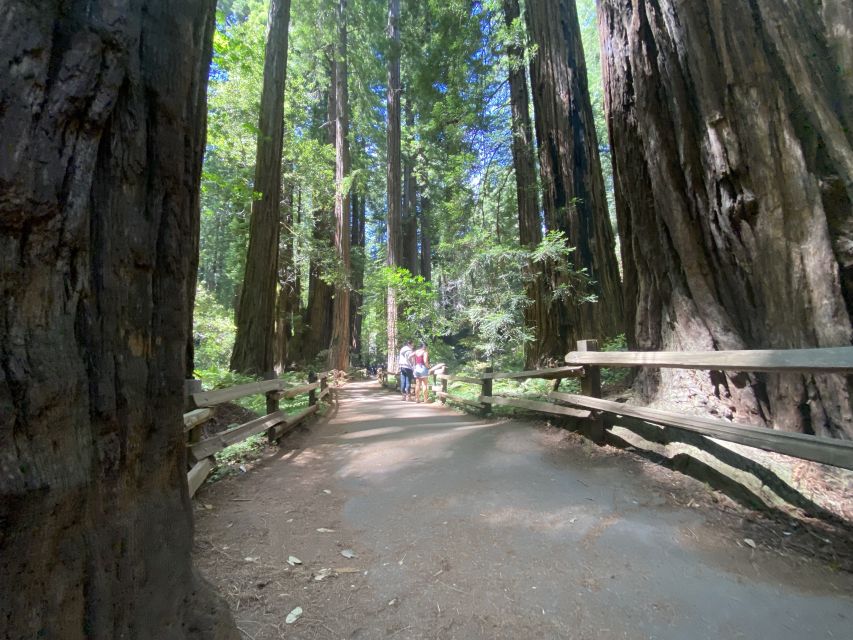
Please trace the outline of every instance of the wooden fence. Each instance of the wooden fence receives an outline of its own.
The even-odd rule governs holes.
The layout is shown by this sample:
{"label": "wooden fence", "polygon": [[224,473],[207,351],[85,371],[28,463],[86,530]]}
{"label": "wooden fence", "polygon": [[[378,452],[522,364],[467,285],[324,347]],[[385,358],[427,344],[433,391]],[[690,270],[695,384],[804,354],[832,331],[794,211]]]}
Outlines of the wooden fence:
{"label": "wooden fence", "polygon": [[[597,443],[603,443],[605,431],[618,422],[629,426],[638,422],[696,432],[705,436],[847,469],[853,469],[853,441],[780,431],[731,422],[723,420],[637,406],[602,399],[601,367],[678,368],[723,371],[823,374],[853,374],[853,347],[807,349],[694,352],[599,352],[596,340],[579,341],[577,349],[565,357],[567,367],[498,374],[488,369],[479,376],[458,376],[440,372],[435,377],[441,384],[433,387],[442,402],[450,401],[474,407],[487,415],[493,405],[508,406],[578,419],[588,436]],[[492,382],[496,379],[540,378],[557,380],[577,376],[581,382],[581,394],[562,393],[554,389],[542,399],[524,399],[493,395]],[[481,386],[481,393],[475,400],[448,393],[448,382],[458,382]]]}
{"label": "wooden fence", "polygon": [[[288,385],[285,381],[277,378],[217,390],[201,391],[198,380],[187,380],[188,403],[195,408],[184,414],[184,419],[189,461],[192,465],[187,475],[190,497],[194,495],[214,467],[214,454],[251,436],[265,431],[270,442],[275,442],[297,425],[319,409],[318,402],[330,393],[328,382],[329,373],[309,374],[306,384],[295,386]],[[262,393],[266,398],[266,415],[265,415],[202,440],[203,425],[214,416],[216,406],[241,398]],[[308,407],[294,414],[287,414],[279,409],[279,400],[293,398],[304,394],[308,394]]]}

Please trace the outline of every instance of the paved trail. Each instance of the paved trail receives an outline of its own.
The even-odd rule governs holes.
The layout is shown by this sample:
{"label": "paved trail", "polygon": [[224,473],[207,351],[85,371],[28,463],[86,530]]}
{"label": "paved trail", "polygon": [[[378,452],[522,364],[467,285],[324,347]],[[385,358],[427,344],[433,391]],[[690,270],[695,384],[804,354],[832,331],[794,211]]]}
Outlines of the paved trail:
{"label": "paved trail", "polygon": [[[601,455],[562,432],[517,421],[490,423],[441,406],[404,403],[372,382],[345,386],[337,406],[307,432],[293,435],[282,450],[245,475],[204,488],[199,500],[212,508],[199,511],[197,556],[202,569],[227,594],[242,632],[250,638],[618,638],[693,639],[764,638],[853,638],[853,579],[736,543],[743,535],[706,520],[702,512],[672,505],[665,484],[645,476],[643,465],[627,456]],[[336,568],[350,572],[320,581],[312,579],[321,568]],[[294,625],[283,625],[284,616],[296,606],[304,608],[303,618]],[[290,554],[304,562],[292,568],[285,563]],[[347,560],[340,552],[351,548],[359,557]]]}

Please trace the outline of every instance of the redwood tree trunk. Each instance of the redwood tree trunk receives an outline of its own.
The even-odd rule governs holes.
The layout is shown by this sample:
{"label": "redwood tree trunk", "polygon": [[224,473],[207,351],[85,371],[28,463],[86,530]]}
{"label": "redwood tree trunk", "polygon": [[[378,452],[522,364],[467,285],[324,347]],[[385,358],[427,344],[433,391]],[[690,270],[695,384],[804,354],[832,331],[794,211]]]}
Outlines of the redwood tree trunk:
{"label": "redwood tree trunk", "polygon": [[[417,207],[417,184],[414,169],[414,159],[410,152],[406,157],[403,166],[403,188],[402,225],[403,247],[402,265],[414,276],[419,275],[418,230]],[[406,126],[409,131],[414,128],[414,115],[411,105],[411,99],[406,99],[405,111]]]}
{"label": "redwood tree trunk", "polygon": [[419,218],[421,243],[420,250],[420,272],[425,281],[430,282],[432,273],[431,235],[430,210],[430,201],[426,196],[422,196]]}
{"label": "redwood tree trunk", "polygon": [[199,226],[198,199],[203,115],[214,7],[213,1],[44,3],[9,0],[0,23],[0,58],[11,63],[0,76],[0,307],[0,568],[0,615],[4,637],[81,639],[238,638],[226,607],[192,570],[192,514],[188,496],[182,414],[194,242]]}
{"label": "redwood tree trunk", "polygon": [[362,308],[363,304],[364,273],[365,259],[364,253],[365,241],[365,227],[366,201],[364,197],[353,193],[351,197],[352,218],[351,243],[355,249],[352,259],[352,286],[350,311],[351,337],[352,351],[363,365],[361,335],[363,316]]}
{"label": "redwood tree trunk", "polygon": [[[332,318],[334,302],[334,287],[325,280],[319,260],[311,259],[309,269],[309,286],[307,306],[301,344],[301,360],[306,361],[314,360],[322,351],[328,350],[332,337]],[[313,235],[316,250],[332,252],[330,241],[334,233],[331,221],[332,212],[322,208],[314,211],[313,216],[314,220]],[[337,100],[335,87],[336,69],[335,55],[330,51],[330,85],[327,104],[327,121],[326,142],[334,147],[336,143]]]}
{"label": "redwood tree trunk", "polygon": [[294,332],[294,318],[298,315],[300,308],[300,286],[298,269],[294,263],[294,185],[292,180],[286,180],[283,202],[281,242],[279,250],[278,271],[278,297],[276,317],[276,354],[275,363],[277,369],[284,370],[294,362],[295,352],[291,343]]}
{"label": "redwood tree trunk", "polygon": [[[629,343],[633,348],[682,350],[817,347],[851,345],[853,246],[853,63],[853,9],[841,0],[807,3],[760,0],[745,3],[677,3],[666,0],[604,0],[599,7],[605,64],[606,100],[613,150],[615,186],[625,273]],[[775,428],[853,438],[850,382],[842,376],[757,375],[724,376],[672,371],[640,377],[642,390],[652,399],[676,397],[745,422],[772,424]]]}
{"label": "redwood tree trunk", "polygon": [[[552,292],[567,285],[572,286],[568,295],[550,301],[550,314],[556,330],[540,331],[536,337],[535,352],[539,357],[550,356],[561,360],[568,350],[574,349],[577,339],[613,336],[622,330],[623,304],[614,237],[609,218],[591,104],[589,98],[585,63],[575,3],[571,0],[528,0],[526,14],[528,29],[539,50],[531,63],[531,76],[546,226],[550,231],[564,231],[570,246],[576,248],[569,258],[569,268],[574,271],[585,269],[592,281],[591,286],[573,285],[578,279],[564,276],[555,264],[548,268]],[[596,294],[598,301],[594,303],[584,302],[581,297],[588,293]]]}
{"label": "redwood tree trunk", "polygon": [[[509,61],[509,77],[513,143],[512,150],[517,192],[519,239],[521,246],[531,250],[542,242],[542,219],[539,208],[532,128],[529,114],[530,110],[527,77],[525,72],[523,47],[518,43],[512,43],[507,50]],[[535,368],[544,354],[539,348],[544,342],[544,337],[557,331],[553,318],[549,313],[548,294],[541,265],[532,263],[527,266],[525,277],[527,281],[526,291],[529,302],[524,314],[525,325],[534,339],[525,344],[525,359],[527,368]],[[520,16],[519,0],[502,0],[506,26],[510,28]]]}
{"label": "redwood tree trunk", "polygon": [[[350,258],[350,201],[348,181],[350,173],[350,159],[348,137],[349,123],[348,119],[347,14],[347,0],[339,0],[337,7],[338,37],[336,52],[335,92],[336,96],[336,132],[335,137],[336,159],[335,231],[334,236],[335,249],[344,274],[349,275],[351,263]],[[329,364],[332,369],[346,370],[349,366],[350,338],[350,283],[338,281],[335,287],[333,314],[333,328],[330,346]]]}
{"label": "redwood tree trunk", "polygon": [[[388,29],[389,46],[387,100],[387,266],[394,268],[401,266],[402,241],[401,218],[401,111],[400,100],[401,88],[400,65],[400,32],[399,28],[400,10],[400,0],[389,0]],[[397,319],[398,313],[396,293],[393,287],[389,287],[386,300],[387,320],[387,367],[389,371],[396,371],[397,329]]]}
{"label": "redwood tree trunk", "polygon": [[290,0],[270,0],[264,70],[254,182],[254,192],[259,195],[253,199],[244,279],[236,316],[236,338],[231,360],[231,369],[246,373],[263,374],[272,370],[274,362],[277,267],[280,227],[281,173],[283,138],[284,98],[286,78]]}

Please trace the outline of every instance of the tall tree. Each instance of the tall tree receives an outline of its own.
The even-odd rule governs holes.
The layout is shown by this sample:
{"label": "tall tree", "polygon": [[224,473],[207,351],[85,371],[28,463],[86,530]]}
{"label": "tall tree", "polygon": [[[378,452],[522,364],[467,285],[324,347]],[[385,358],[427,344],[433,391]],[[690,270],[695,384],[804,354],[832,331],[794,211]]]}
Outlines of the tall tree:
{"label": "tall tree", "polygon": [[354,190],[351,197],[352,218],[351,237],[351,245],[354,249],[352,259],[352,286],[350,311],[351,341],[352,351],[363,363],[361,335],[363,322],[363,308],[364,298],[363,294],[365,267],[365,250],[366,200],[364,195],[359,196]]}
{"label": "tall tree", "polygon": [[[611,53],[605,62],[606,103],[613,150],[615,188],[629,318],[627,333],[632,348],[682,350],[850,346],[853,291],[853,81],[851,76],[853,17],[849,3],[833,0],[818,3],[792,3],[770,0],[725,4],[603,0],[599,6],[602,49]],[[842,376],[724,375],[666,371],[641,377],[642,388],[649,397],[691,398],[699,404],[742,421],[771,424],[780,429],[853,438],[853,411],[849,381]]]}
{"label": "tall tree", "polygon": [[244,280],[236,315],[237,332],[230,368],[242,372],[259,374],[271,371],[274,362],[276,294],[280,224],[281,176],[284,122],[284,95],[286,80],[290,0],[270,0],[264,67],[264,73],[255,168],[254,191]]}
{"label": "tall tree", "polygon": [[420,274],[426,282],[430,282],[432,278],[432,260],[431,237],[430,210],[430,202],[427,196],[422,193],[419,215],[418,217],[420,229]]}
{"label": "tall tree", "polygon": [[191,250],[199,225],[198,200],[205,99],[214,13],[213,1],[42,3],[14,0],[4,4],[6,18],[0,24],[0,58],[12,62],[13,71],[0,74],[0,185],[0,291],[3,300],[0,336],[0,511],[3,578],[0,582],[0,612],[5,636],[17,638],[238,638],[227,609],[191,567],[192,515],[188,497],[182,411],[189,310],[187,289],[194,274]]}
{"label": "tall tree", "polygon": [[[387,31],[388,41],[387,84],[387,265],[393,269],[401,266],[402,251],[401,206],[402,201],[401,186],[401,104],[400,52],[401,48],[399,23],[400,15],[400,0],[389,0]],[[387,366],[389,371],[396,371],[397,329],[397,296],[393,287],[389,287],[387,293]]]}
{"label": "tall tree", "polygon": [[335,205],[335,217],[336,223],[334,237],[335,247],[342,271],[335,287],[333,317],[333,331],[331,339],[329,362],[332,369],[346,370],[349,365],[350,341],[350,295],[349,284],[345,279],[349,274],[351,264],[350,257],[350,158],[348,138],[349,128],[348,112],[347,21],[347,0],[339,0],[337,7],[338,38],[336,46],[336,70],[334,75],[335,81],[336,109],[335,146],[336,150],[335,177],[336,186]]}
{"label": "tall tree", "polygon": [[[539,208],[533,134],[530,118],[530,109],[527,76],[524,63],[524,46],[518,39],[520,11],[518,0],[503,0],[504,19],[511,39],[507,47],[509,70],[513,163],[516,183],[519,241],[522,247],[533,249],[542,242],[542,218]],[[524,319],[527,330],[534,336],[534,340],[525,344],[525,360],[528,368],[534,368],[543,354],[538,347],[543,344],[542,337],[556,332],[552,316],[548,312],[548,296],[541,265],[532,263],[527,265],[526,280],[527,305],[524,312]]]}
{"label": "tall tree", "polygon": [[[582,302],[585,291],[575,291],[552,300],[550,313],[556,330],[541,331],[536,335],[535,355],[561,358],[580,338],[614,336],[621,331],[623,311],[622,294],[613,233],[609,218],[599,157],[597,137],[588,93],[586,69],[576,8],[573,0],[528,0],[525,14],[529,33],[538,50],[530,66],[546,226],[549,230],[564,232],[574,252],[570,258],[570,267],[575,271],[585,270],[592,280],[591,290],[598,298],[597,303]],[[558,269],[551,268],[551,290],[558,290],[568,283]]]}
{"label": "tall tree", "polygon": [[[402,192],[403,200],[401,217],[402,221],[403,253],[401,264],[414,276],[419,275],[418,230],[417,205],[417,185],[415,171],[415,157],[410,147],[403,160],[403,178]],[[405,122],[408,137],[412,135],[414,128],[414,113],[410,99],[407,95],[404,107]]]}
{"label": "tall tree", "polygon": [[278,297],[276,315],[276,336],[275,365],[277,369],[282,370],[292,363],[296,354],[291,341],[294,331],[294,319],[300,312],[300,281],[297,267],[294,262],[294,231],[296,224],[296,217],[294,213],[294,181],[288,177],[284,182],[283,204],[278,265]]}
{"label": "tall tree", "polygon": [[[332,250],[330,243],[334,233],[331,220],[333,213],[323,204],[315,207],[313,214],[313,239],[315,247],[309,267],[309,290],[301,348],[301,358],[305,361],[311,360],[327,349],[331,343],[333,328],[334,288],[329,279],[328,269],[322,254],[331,254]],[[337,141],[337,97],[336,93],[337,63],[335,57],[334,48],[327,49],[329,69],[329,85],[327,96],[326,123],[321,127],[315,127],[321,133],[325,127],[326,143],[335,149]]]}

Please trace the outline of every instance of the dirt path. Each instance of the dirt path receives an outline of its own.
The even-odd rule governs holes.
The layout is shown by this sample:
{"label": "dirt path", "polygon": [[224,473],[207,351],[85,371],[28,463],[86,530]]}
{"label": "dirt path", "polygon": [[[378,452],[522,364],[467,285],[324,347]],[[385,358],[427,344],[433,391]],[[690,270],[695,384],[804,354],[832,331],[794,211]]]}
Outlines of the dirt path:
{"label": "dirt path", "polygon": [[[625,456],[606,456],[563,431],[512,421],[489,423],[441,406],[404,403],[372,382],[352,384],[341,390],[339,403],[309,430],[291,435],[282,448],[243,475],[205,487],[199,494],[196,556],[202,570],[228,598],[245,638],[594,638],[717,639],[740,638],[849,638],[853,627],[853,577],[743,544],[743,534],[706,517],[701,510],[677,506],[672,499],[680,481],[648,477],[642,464]],[[285,616],[298,605],[304,613],[294,625],[285,624]],[[323,569],[337,569],[337,573],[317,581]],[[288,566],[288,556],[296,556],[303,564]],[[358,556],[350,559],[341,554],[351,549]],[[690,491],[705,491],[695,482]]]}

